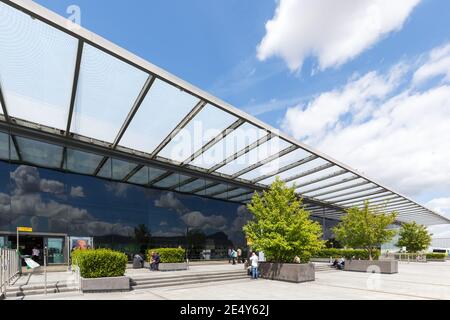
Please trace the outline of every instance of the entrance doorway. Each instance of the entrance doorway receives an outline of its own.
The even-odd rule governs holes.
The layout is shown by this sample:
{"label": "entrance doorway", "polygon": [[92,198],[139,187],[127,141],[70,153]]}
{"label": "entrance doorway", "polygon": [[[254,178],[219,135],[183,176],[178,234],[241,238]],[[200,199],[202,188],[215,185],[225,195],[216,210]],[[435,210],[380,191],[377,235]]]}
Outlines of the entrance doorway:
{"label": "entrance doorway", "polygon": [[[19,248],[20,254],[24,256],[29,256],[31,259],[33,249],[35,248],[39,250],[39,256],[36,262],[42,265],[43,263],[43,255],[44,241],[44,237],[40,236],[28,235],[19,235]],[[9,236],[8,240],[12,245],[12,249],[17,249],[17,236]],[[24,267],[26,265],[24,261],[21,262]]]}

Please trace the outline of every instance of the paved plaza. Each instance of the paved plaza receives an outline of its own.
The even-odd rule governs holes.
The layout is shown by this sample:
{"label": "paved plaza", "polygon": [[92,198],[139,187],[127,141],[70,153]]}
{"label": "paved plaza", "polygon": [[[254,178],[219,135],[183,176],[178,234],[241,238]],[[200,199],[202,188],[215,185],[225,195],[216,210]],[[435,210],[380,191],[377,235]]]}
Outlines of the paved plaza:
{"label": "paved plaza", "polygon": [[[79,292],[44,296],[30,296],[18,298],[27,300],[44,299],[101,300],[185,300],[266,300],[287,299],[300,300],[319,299],[323,300],[334,299],[352,300],[379,299],[387,300],[398,299],[450,299],[450,261],[444,262],[413,263],[399,262],[399,274],[386,275],[339,271],[335,270],[316,272],[316,281],[298,284],[260,279],[256,280],[248,279],[222,282],[137,290],[124,293],[80,294]],[[190,272],[205,272],[240,268],[243,266],[218,265],[216,266],[193,266],[186,274]],[[69,276],[69,273],[50,274],[48,279],[57,280]],[[139,276],[139,270],[127,270],[130,275]],[[39,276],[35,276],[34,281],[39,282]]]}

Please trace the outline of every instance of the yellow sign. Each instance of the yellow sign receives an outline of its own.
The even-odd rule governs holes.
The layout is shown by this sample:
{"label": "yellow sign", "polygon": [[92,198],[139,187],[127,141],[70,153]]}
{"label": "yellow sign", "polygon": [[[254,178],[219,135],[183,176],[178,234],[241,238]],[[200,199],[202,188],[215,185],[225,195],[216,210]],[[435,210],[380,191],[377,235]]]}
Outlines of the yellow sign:
{"label": "yellow sign", "polygon": [[22,232],[33,232],[33,229],[28,227],[19,227],[18,226],[17,231]]}

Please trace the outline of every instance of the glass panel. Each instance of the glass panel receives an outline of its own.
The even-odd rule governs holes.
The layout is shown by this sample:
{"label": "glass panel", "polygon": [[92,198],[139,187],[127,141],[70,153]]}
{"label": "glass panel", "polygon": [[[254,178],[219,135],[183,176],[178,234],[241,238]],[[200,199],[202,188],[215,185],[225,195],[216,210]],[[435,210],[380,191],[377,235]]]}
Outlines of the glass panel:
{"label": "glass panel", "polygon": [[328,162],[320,158],[319,158],[317,159],[316,159],[291,169],[283,172],[271,177],[264,180],[260,181],[260,183],[268,185],[275,181],[276,177],[280,177],[283,181],[284,180],[298,174],[300,174],[328,163]]}
{"label": "glass panel", "polygon": [[270,173],[283,167],[287,165],[308,157],[312,155],[302,149],[297,149],[260,167],[245,174],[239,177],[243,179],[252,180]]}
{"label": "glass panel", "polygon": [[202,190],[197,192],[197,194],[205,195],[204,194],[205,190],[205,186],[213,182],[209,180],[199,179],[198,179],[194,181],[185,185],[181,186],[179,189],[180,192],[184,192],[188,193],[198,189],[200,188],[204,188]]}
{"label": "glass panel", "polygon": [[[375,186],[374,184],[364,184],[364,185],[352,188],[351,185],[347,189],[339,191],[340,192],[330,192],[327,194],[325,194],[317,197],[315,198],[320,199],[332,197],[337,197],[343,194],[346,194],[350,192],[357,192],[370,188],[374,188],[375,189],[368,190],[365,191],[376,191]],[[324,192],[320,192],[321,195]]]}
{"label": "glass panel", "polygon": [[125,161],[114,159],[113,158],[112,167],[112,178],[115,180],[123,180],[131,171],[137,167],[137,164],[135,163]]}
{"label": "glass panel", "polygon": [[252,193],[250,194],[249,194],[233,198],[230,198],[231,201],[242,202],[247,201],[251,199],[252,199],[253,195],[253,193]]}
{"label": "glass panel", "polygon": [[5,100],[10,116],[19,118],[52,127],[65,130],[66,128],[75,67],[77,47],[78,43],[77,39],[5,4],[0,1],[0,57],[1,83]]}
{"label": "glass panel", "polygon": [[109,159],[104,163],[103,167],[102,167],[97,175],[97,176],[109,179],[113,178],[112,177],[112,165],[111,158],[107,158]]}
{"label": "glass panel", "polygon": [[48,238],[48,263],[51,264],[64,264],[64,260],[63,247],[64,239],[60,238]]}
{"label": "glass panel", "polygon": [[94,138],[108,142],[113,142],[145,83],[148,77],[148,74],[106,53],[87,44],[84,45],[81,64],[77,95],[72,124],[72,131],[78,134]]}
{"label": "glass panel", "polygon": [[191,177],[185,175],[177,174],[179,173],[175,173],[158,182],[153,185],[160,188],[165,188],[174,187],[178,185],[178,184],[191,178]]}
{"label": "glass panel", "polygon": [[376,188],[378,189],[369,190],[358,192],[356,192],[353,194],[342,196],[328,200],[334,202],[342,201],[343,199],[350,198],[356,198],[360,196],[364,196],[363,197],[368,194],[382,190],[382,188]]}
{"label": "glass panel", "polygon": [[229,186],[226,184],[220,184],[206,189],[204,193],[204,195],[208,195],[209,196],[213,194],[221,192],[225,192],[227,191]]}
{"label": "glass panel", "polygon": [[208,169],[221,162],[239,151],[243,150],[247,146],[257,141],[267,135],[267,132],[248,123],[245,123],[229,134],[218,143],[191,162],[190,164],[203,168]]}
{"label": "glass panel", "polygon": [[150,182],[155,179],[166,173],[167,171],[161,169],[150,167],[149,170],[149,182]]}
{"label": "glass panel", "polygon": [[273,155],[292,145],[277,137],[275,137],[265,143],[233,161],[216,171],[222,173],[232,175],[242,170]]}
{"label": "glass panel", "polygon": [[[308,186],[301,188],[303,189],[308,192],[304,192],[303,194],[310,196],[312,196],[316,194],[320,194],[325,193],[327,192],[331,194],[334,190],[339,189],[345,187],[350,187],[357,184],[362,182],[366,180],[360,178],[346,182],[333,186],[316,190],[320,185],[315,186]],[[325,180],[321,185],[324,186],[330,184],[334,182],[338,182],[346,179],[346,177],[340,176],[333,178],[336,181],[332,181]],[[308,191],[308,190],[314,190],[309,192]]]}
{"label": "glass panel", "polygon": [[0,159],[7,160],[9,160],[10,156],[9,148],[10,144],[9,140],[10,138],[8,134],[1,132],[0,133]]}
{"label": "glass panel", "polygon": [[[306,185],[297,189],[297,192],[302,192],[311,190],[316,189],[329,184],[343,180],[349,178],[355,177],[355,175],[349,172],[339,176],[334,177],[324,180]],[[305,182],[305,183],[316,180],[314,179],[309,179],[309,180]],[[319,191],[313,191],[316,192],[320,192],[321,190]]]}
{"label": "glass panel", "polygon": [[149,183],[149,168],[147,167],[143,167],[129,179],[128,180],[129,182],[137,184],[145,185]]}
{"label": "glass panel", "polygon": [[184,129],[180,131],[170,143],[161,151],[159,155],[166,158],[180,162],[184,161],[237,120],[236,117],[213,106],[208,104]]}
{"label": "glass panel", "polygon": [[[363,204],[365,200],[377,201],[381,200],[390,199],[388,198],[394,195],[390,192],[385,192],[387,193],[381,193],[376,195],[370,196],[363,196],[359,198],[354,199],[345,201],[340,200],[343,202],[344,202],[342,205],[348,206],[347,205],[355,206]],[[335,203],[339,201],[333,200],[334,204]],[[375,197],[374,198],[368,199],[366,199],[371,197]],[[355,202],[353,203],[345,203],[346,202]]]}
{"label": "glass panel", "polygon": [[225,192],[219,195],[213,196],[215,197],[223,199],[229,199],[237,196],[242,195],[242,194],[250,191],[249,189],[239,188],[234,190],[226,192]]}
{"label": "glass panel", "polygon": [[290,186],[297,185],[301,185],[312,179],[316,179],[321,178],[334,173],[340,171],[341,168],[334,166],[335,167],[328,168],[315,173],[313,173],[295,180],[289,182],[286,184]]}
{"label": "glass panel", "polygon": [[156,148],[172,131],[181,121],[195,106],[199,101],[199,99],[183,91],[160,80],[155,80],[151,88],[125,133],[120,143],[123,146],[145,152],[152,153]]}
{"label": "glass panel", "polygon": [[57,145],[53,145],[38,141],[24,138],[17,136],[16,135],[16,139],[23,161],[39,166],[53,168],[60,168],[61,166],[63,151],[63,147]]}
{"label": "glass panel", "polygon": [[66,158],[66,169],[73,172],[84,174],[93,174],[101,161],[104,157],[99,155],[68,148]]}

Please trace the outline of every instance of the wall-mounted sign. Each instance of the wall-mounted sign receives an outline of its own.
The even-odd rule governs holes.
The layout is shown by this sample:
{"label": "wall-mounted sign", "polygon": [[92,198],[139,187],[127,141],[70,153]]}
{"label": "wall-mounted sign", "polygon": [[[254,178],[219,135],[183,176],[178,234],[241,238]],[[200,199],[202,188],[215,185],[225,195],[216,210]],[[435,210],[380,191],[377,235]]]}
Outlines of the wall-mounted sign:
{"label": "wall-mounted sign", "polygon": [[80,250],[92,249],[93,247],[93,239],[90,237],[70,237],[70,247],[71,251],[75,249],[82,249]]}
{"label": "wall-mounted sign", "polygon": [[17,230],[19,232],[33,232],[33,229],[28,227],[18,227]]}

